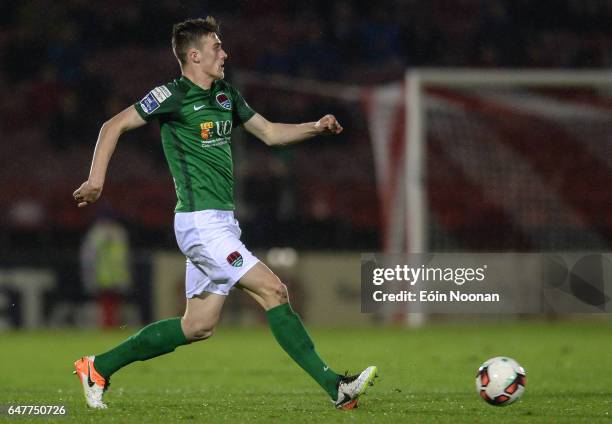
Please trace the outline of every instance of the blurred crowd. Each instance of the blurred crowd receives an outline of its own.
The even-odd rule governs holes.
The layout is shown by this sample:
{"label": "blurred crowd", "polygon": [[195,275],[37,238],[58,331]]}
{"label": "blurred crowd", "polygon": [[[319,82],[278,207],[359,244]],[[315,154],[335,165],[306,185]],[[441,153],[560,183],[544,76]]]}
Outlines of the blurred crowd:
{"label": "blurred crowd", "polygon": [[[0,3],[0,115],[0,210],[1,246],[64,240],[70,245],[97,212],[110,210],[129,225],[136,244],[172,244],[171,223],[174,198],[171,180],[165,166],[155,124],[125,136],[111,164],[109,183],[99,206],[82,213],[71,203],[71,192],[85,178],[99,127],[105,120],[144,95],[150,88],[177,77],[179,70],[169,46],[172,24],[189,17],[215,16],[221,21],[224,46],[229,53],[228,78],[232,82],[232,69],[364,85],[400,79],[406,66],[599,68],[612,66],[612,0],[440,0],[352,1],[226,0],[222,2],[161,0],[153,2],[137,1],[36,0]],[[251,245],[290,244],[308,248],[379,248],[378,230],[379,224],[372,158],[363,116],[358,106],[331,100],[299,99],[287,94],[261,95],[261,89],[243,89],[251,106],[272,120],[295,122],[313,120],[330,111],[338,115],[347,130],[340,143],[328,139],[286,151],[268,151],[255,142],[240,143],[237,154],[238,202]]]}

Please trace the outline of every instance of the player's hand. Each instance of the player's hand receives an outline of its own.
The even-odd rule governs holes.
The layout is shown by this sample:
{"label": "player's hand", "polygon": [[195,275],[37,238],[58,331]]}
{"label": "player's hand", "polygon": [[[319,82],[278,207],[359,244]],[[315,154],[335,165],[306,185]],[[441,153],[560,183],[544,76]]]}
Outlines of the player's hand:
{"label": "player's hand", "polygon": [[343,128],[332,114],[328,114],[315,123],[315,128],[322,134],[334,134],[332,135],[338,134],[342,132]]}
{"label": "player's hand", "polygon": [[73,196],[77,203],[78,207],[83,207],[94,202],[98,200],[100,196],[102,191],[102,187],[92,185],[89,181],[85,181],[79,188],[74,191]]}

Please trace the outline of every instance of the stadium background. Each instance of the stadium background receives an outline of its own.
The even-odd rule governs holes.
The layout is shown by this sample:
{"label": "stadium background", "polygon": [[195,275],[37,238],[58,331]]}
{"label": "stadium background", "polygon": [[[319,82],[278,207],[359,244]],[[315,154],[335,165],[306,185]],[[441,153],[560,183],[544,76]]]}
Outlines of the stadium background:
{"label": "stadium background", "polygon": [[[178,68],[169,46],[172,24],[187,17],[214,15],[221,21],[223,44],[229,55],[227,79],[239,87],[252,107],[269,119],[282,122],[310,121],[333,112],[346,129],[340,137],[321,138],[286,149],[270,149],[244,132],[236,132],[234,144],[238,215],[246,244],[273,267],[291,287],[295,307],[311,326],[381,324],[379,318],[359,313],[359,253],[385,249],[382,195],[377,189],[375,159],[367,104],[360,95],[347,98],[346,89],[366,90],[403,80],[406,68],[561,69],[608,70],[612,64],[612,1],[598,0],[539,2],[525,0],[395,1],[330,1],[293,2],[276,0],[207,2],[191,1],[125,2],[43,1],[3,2],[0,6],[0,139],[0,331],[23,328],[42,329],[101,326],[101,304],[83,278],[82,245],[87,230],[101,217],[113,217],[128,234],[131,283],[119,292],[125,301],[116,326],[133,328],[154,319],[180,313],[182,284],[181,262],[172,231],[174,192],[161,149],[158,129],[153,124],[123,136],[112,160],[102,200],[86,209],[76,209],[70,194],[86,178],[96,135],[103,121],[140,98],[153,87],[177,77]],[[546,142],[539,145],[545,154],[533,166],[552,183],[547,188],[577,212],[580,219],[557,225],[554,215],[512,216],[453,165],[439,148],[433,148],[434,186],[441,188],[430,195],[430,214],[436,230],[428,234],[430,251],[608,251],[612,243],[611,158],[610,121],[598,128],[600,154],[586,153],[581,143],[565,143],[562,157],[582,160],[555,173],[561,159]],[[263,315],[247,299],[234,295],[225,312],[224,325],[263,325]],[[517,149],[526,161],[534,153],[517,142]],[[546,236],[544,245],[533,242],[538,234]],[[595,326],[609,325],[609,320],[597,318]],[[610,112],[610,96],[601,106]]]}

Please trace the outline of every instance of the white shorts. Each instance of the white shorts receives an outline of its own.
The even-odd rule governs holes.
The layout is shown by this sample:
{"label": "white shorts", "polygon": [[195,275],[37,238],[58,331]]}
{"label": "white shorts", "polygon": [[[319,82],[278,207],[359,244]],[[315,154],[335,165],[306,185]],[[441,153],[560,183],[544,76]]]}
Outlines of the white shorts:
{"label": "white shorts", "polygon": [[227,295],[231,289],[248,270],[258,263],[258,259],[250,252],[240,240],[241,231],[238,222],[234,217],[233,211],[205,210],[193,212],[180,212],[175,214],[174,228],[178,245],[180,249],[187,258],[185,285],[187,298],[191,298],[205,292]]}

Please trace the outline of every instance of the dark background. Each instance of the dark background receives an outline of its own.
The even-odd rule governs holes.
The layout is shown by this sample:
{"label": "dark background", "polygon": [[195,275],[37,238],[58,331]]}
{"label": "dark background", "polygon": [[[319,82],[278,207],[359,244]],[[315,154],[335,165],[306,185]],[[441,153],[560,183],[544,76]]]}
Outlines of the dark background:
{"label": "dark background", "polygon": [[[99,204],[77,211],[70,194],[86,177],[99,127],[105,120],[145,95],[148,90],[180,74],[170,48],[171,25],[186,18],[213,15],[221,22],[223,44],[229,55],[227,78],[233,83],[236,69],[261,73],[261,87],[239,87],[253,108],[273,121],[298,122],[315,120],[327,112],[336,114],[346,129],[340,137],[319,139],[286,150],[271,150],[249,136],[237,134],[236,176],[238,184],[238,211],[247,244],[253,248],[287,245],[302,249],[379,250],[381,228],[370,142],[361,106],[327,98],[312,98],[264,90],[266,78],[279,75],[361,85],[400,80],[406,67],[547,68],[609,68],[612,62],[612,1],[590,0],[530,1],[522,0],[392,1],[190,1],[3,1],[0,7],[0,141],[0,252],[25,255],[51,249],[70,251],[77,248],[84,230],[98,214],[111,214],[126,224],[132,245],[137,248],[175,248],[171,219],[175,200],[172,183],[164,161],[156,124],[123,136],[110,166],[105,190]],[[517,240],[506,248],[521,250],[529,247]]]}

